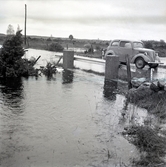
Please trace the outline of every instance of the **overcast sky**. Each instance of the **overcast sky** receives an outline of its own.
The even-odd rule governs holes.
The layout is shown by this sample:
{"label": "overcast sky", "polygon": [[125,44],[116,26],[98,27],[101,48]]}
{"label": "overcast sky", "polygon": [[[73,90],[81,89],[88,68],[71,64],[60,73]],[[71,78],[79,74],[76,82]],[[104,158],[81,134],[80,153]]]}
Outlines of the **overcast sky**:
{"label": "overcast sky", "polygon": [[24,35],[24,20],[25,4],[27,4],[27,35],[38,35],[45,36],[64,37],[68,38],[71,33],[75,38],[90,39],[102,39],[111,40],[116,38],[127,39],[150,40],[152,39],[157,40],[164,39],[166,42],[166,0],[0,0],[0,33],[6,33],[7,28],[9,24],[13,25],[16,31],[18,24],[23,31]]}

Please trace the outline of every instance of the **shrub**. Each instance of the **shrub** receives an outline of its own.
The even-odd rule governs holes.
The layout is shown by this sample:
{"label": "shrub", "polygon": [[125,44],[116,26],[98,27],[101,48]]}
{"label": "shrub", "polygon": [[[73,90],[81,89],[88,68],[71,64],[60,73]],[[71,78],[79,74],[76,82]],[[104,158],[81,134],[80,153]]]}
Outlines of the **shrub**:
{"label": "shrub", "polygon": [[136,105],[142,108],[146,108],[149,113],[153,114],[160,119],[165,119],[166,117],[165,107],[166,105],[166,91],[160,91],[156,92],[154,91],[149,87],[141,85],[140,87],[136,89],[134,88],[130,89],[127,95],[126,95],[128,102],[134,103]]}
{"label": "shrub", "polygon": [[52,75],[56,73],[56,69],[55,65],[50,63],[49,61],[44,69],[42,69],[42,73],[49,78],[53,76]]}
{"label": "shrub", "polygon": [[63,45],[58,44],[60,43],[55,42],[53,44],[52,42],[49,46],[49,51],[52,51],[61,52],[65,49],[61,46]]}
{"label": "shrub", "polygon": [[21,31],[19,31],[15,34],[17,35],[10,36],[10,39],[7,35],[7,38],[3,44],[3,46],[1,50],[0,56],[1,74],[4,77],[10,77],[12,76],[17,77],[19,74],[17,70],[19,69],[20,65],[19,63],[22,58],[22,57],[24,54],[24,50],[22,46],[22,36]]}
{"label": "shrub", "polygon": [[29,75],[29,69],[33,69],[33,66],[29,65],[28,65],[27,61],[23,60],[22,57],[23,56],[25,52],[22,46],[23,41],[21,31],[19,31],[15,34],[17,35],[7,36],[7,38],[3,44],[3,46],[0,53],[0,75],[4,77],[19,77],[25,75]]}
{"label": "shrub", "polygon": [[52,41],[51,38],[48,38],[47,41]]}
{"label": "shrub", "polygon": [[144,47],[149,49],[153,49],[153,45],[151,41],[144,41]]}

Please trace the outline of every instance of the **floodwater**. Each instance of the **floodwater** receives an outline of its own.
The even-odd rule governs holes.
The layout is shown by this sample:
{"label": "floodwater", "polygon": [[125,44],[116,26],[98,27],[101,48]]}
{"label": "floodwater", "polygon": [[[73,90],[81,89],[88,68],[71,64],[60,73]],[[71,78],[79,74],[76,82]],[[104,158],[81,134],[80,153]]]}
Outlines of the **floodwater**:
{"label": "floodwater", "polygon": [[[125,126],[132,123],[137,124],[142,124],[144,120],[148,117],[146,110],[137,108],[130,104],[126,104],[124,96],[116,93],[116,88],[110,90],[108,86],[104,84],[104,77],[84,72],[79,70],[57,72],[51,79],[43,76],[37,78],[33,77],[10,80],[0,82],[0,163],[0,167],[93,167],[115,167],[130,166],[132,158],[138,158],[139,154],[135,147],[128,142],[121,134]],[[122,116],[125,111],[125,117]]]}
{"label": "floodwater", "polygon": [[[47,62],[55,63],[59,61],[60,55],[61,57],[63,53],[57,52],[52,52],[43,50],[29,49],[28,50],[24,56],[25,58],[30,59],[31,59],[33,56],[36,60],[40,55],[41,57],[37,62],[35,66],[36,68],[40,68],[40,66],[46,66]],[[100,64],[100,62],[92,63],[87,63],[87,61],[86,60],[82,60],[78,59],[80,60],[75,60],[74,63],[74,67],[77,68],[78,68],[86,70],[90,70],[101,73],[104,73],[105,69],[105,64],[101,62]],[[62,63],[63,60],[61,59],[60,63]],[[78,55],[77,57],[79,57]]]}

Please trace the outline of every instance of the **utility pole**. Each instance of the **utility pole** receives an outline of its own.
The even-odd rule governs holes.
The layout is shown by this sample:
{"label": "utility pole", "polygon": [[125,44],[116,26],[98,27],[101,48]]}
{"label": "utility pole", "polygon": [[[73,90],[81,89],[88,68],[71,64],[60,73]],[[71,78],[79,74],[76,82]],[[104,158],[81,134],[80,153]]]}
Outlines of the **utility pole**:
{"label": "utility pole", "polygon": [[25,32],[24,37],[24,43],[26,46],[26,26],[27,14],[27,5],[25,3],[25,28],[24,32],[25,30],[24,34]]}

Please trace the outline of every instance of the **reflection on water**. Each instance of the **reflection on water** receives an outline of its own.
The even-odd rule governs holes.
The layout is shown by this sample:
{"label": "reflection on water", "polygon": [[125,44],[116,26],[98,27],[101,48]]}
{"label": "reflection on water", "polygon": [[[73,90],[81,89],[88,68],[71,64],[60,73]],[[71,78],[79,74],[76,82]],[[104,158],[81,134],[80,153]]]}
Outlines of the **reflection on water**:
{"label": "reflection on water", "polygon": [[[130,163],[130,158],[137,157],[138,154],[134,147],[127,142],[120,134],[124,126],[129,123],[128,118],[130,119],[131,115],[139,119],[139,110],[134,109],[134,114],[132,113],[133,109],[128,104],[125,108],[126,115],[126,119],[123,123],[119,121],[122,117],[121,113],[124,109],[124,103],[125,97],[121,95],[116,94],[117,83],[104,81],[104,77],[77,70],[72,71],[66,70],[60,73],[56,73],[50,81],[44,76],[36,78],[34,77],[24,78],[16,80],[10,80],[0,83],[0,92],[1,96],[0,109],[0,149],[0,162],[2,166],[19,167],[25,166],[46,167],[58,166],[63,167],[84,166],[88,167],[95,166],[118,166],[119,162],[124,162],[128,167]],[[145,110],[142,114],[142,118],[145,114]],[[107,155],[109,151],[110,156]]]}
{"label": "reflection on water", "polygon": [[[137,152],[119,133],[118,122],[120,114],[120,111],[123,107],[122,102],[124,98],[123,96],[116,95],[116,99],[110,101],[103,97],[103,91],[104,77],[77,70],[71,71],[66,70],[60,73],[56,73],[53,79],[48,80],[45,76],[39,77],[36,79],[35,77],[23,78],[17,81],[0,82],[0,92],[1,96],[0,111],[0,162],[3,167],[7,166],[14,167],[30,166],[39,167],[47,167],[58,166],[63,167],[84,166],[88,167],[93,166],[114,166],[119,164],[120,159],[128,165],[130,157],[137,156]],[[108,158],[108,150],[112,158]],[[108,86],[105,90],[105,95],[107,92]],[[126,150],[128,152],[127,157],[125,154]]]}
{"label": "reflection on water", "polygon": [[22,117],[22,113],[23,113],[25,108],[24,103],[24,96],[22,79],[20,78],[15,78],[10,79],[8,78],[3,80],[1,78],[0,85],[0,102],[1,100],[0,107],[0,149],[0,165],[5,166],[17,166],[17,162],[14,158],[13,160],[13,155],[20,151],[25,150],[27,149],[25,145],[24,144],[20,144],[19,139],[22,133],[26,132],[26,130],[24,126],[22,126],[23,119]]}
{"label": "reflection on water", "polygon": [[116,89],[117,91],[117,81],[115,81],[105,80],[104,83],[104,92],[103,90],[104,97],[105,97],[111,100],[116,100],[116,96],[117,92]]}
{"label": "reflection on water", "polygon": [[[117,88],[117,83],[104,81],[104,77],[77,70],[71,71],[66,70],[60,73],[57,72],[50,81],[44,76],[36,78],[34,77],[24,78],[16,80],[10,80],[0,83],[0,92],[1,96],[0,103],[0,162],[1,167],[22,167],[26,166],[43,167],[51,167],[55,166],[65,167],[84,166],[88,167],[97,166],[105,167],[112,166],[118,166],[120,161],[129,166],[131,158],[139,156],[137,150],[129,143],[120,134],[126,124],[129,124],[132,116],[134,121],[139,120],[146,116],[146,112],[138,109],[128,104],[124,107],[125,97],[115,93]],[[121,118],[123,110],[125,110],[125,119],[122,124]]]}
{"label": "reflection on water", "polygon": [[[44,76],[24,78],[15,80],[10,80],[0,81],[0,166],[5,167],[25,167],[29,166],[38,167],[51,167],[55,166],[60,167],[90,167],[94,166],[99,167],[119,167],[123,165],[129,167],[131,158],[137,158],[139,154],[135,148],[125,139],[120,135],[125,125],[133,124],[141,124],[148,116],[146,111],[126,102],[125,97],[117,93],[117,83],[113,81],[112,82],[104,81],[104,76],[100,76],[78,70],[69,71],[65,70],[57,73],[50,78]],[[41,53],[36,51],[37,57]],[[54,53],[50,53],[52,57]],[[50,56],[46,54],[45,57]],[[93,65],[97,68],[98,66]]]}
{"label": "reflection on water", "polygon": [[12,78],[13,79],[7,78],[9,79],[5,79],[0,81],[1,87],[0,86],[2,96],[0,97],[3,98],[3,105],[9,109],[14,113],[17,114],[23,112],[22,100],[24,99],[23,88],[22,82],[21,78],[14,78],[16,79]]}
{"label": "reflection on water", "polygon": [[63,84],[72,83],[73,82],[73,78],[74,76],[73,71],[69,70],[63,70],[62,75],[63,83],[62,81]]}

